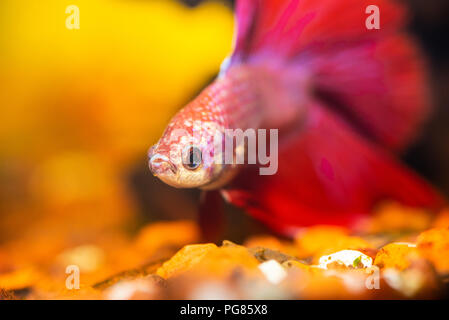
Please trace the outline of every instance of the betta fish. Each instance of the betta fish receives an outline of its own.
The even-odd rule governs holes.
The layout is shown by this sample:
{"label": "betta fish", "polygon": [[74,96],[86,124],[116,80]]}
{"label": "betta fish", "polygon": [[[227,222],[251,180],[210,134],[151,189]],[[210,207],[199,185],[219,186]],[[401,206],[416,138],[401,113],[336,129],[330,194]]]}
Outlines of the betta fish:
{"label": "betta fish", "polygon": [[[166,183],[177,188],[199,188],[204,189],[200,206],[200,225],[207,226],[220,219],[222,199],[242,209],[277,232],[291,237],[299,228],[316,224],[327,224],[354,227],[367,216],[380,201],[396,201],[408,206],[438,209],[445,201],[424,179],[399,162],[397,155],[414,140],[431,111],[429,100],[425,66],[416,45],[404,30],[407,20],[406,9],[392,0],[238,0],[236,4],[236,31],[232,54],[223,63],[219,76],[192,101],[173,117],[159,141],[149,150],[149,166],[153,174]],[[215,160],[222,157],[223,149],[217,151],[217,138],[227,140],[226,131],[231,129],[245,132],[276,129],[278,134],[270,138],[265,134],[266,144],[276,143],[277,171],[270,175],[262,175],[258,169],[267,163],[239,164]],[[380,15],[380,28],[370,30],[365,22],[368,16],[365,10],[369,5],[377,5]],[[232,157],[244,153],[249,157],[248,143],[235,143]]]}

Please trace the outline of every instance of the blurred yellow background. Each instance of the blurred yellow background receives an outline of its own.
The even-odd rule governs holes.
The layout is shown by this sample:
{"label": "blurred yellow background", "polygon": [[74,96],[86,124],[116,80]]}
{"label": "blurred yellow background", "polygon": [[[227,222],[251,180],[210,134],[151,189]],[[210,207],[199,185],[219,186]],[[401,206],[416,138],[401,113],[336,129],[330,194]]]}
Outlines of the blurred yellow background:
{"label": "blurred yellow background", "polygon": [[[83,242],[91,236],[125,229],[136,223],[138,207],[125,178],[133,167],[146,163],[146,151],[159,137],[169,118],[202,88],[217,72],[221,62],[231,50],[233,27],[232,9],[219,2],[206,2],[193,10],[175,1],[99,0],[45,1],[29,0],[25,1],[3,0],[0,4],[0,102],[1,106],[0,143],[0,241],[15,239],[29,240],[38,243],[57,234],[64,238],[71,237]],[[66,28],[66,7],[74,4],[80,9],[80,30]]]}

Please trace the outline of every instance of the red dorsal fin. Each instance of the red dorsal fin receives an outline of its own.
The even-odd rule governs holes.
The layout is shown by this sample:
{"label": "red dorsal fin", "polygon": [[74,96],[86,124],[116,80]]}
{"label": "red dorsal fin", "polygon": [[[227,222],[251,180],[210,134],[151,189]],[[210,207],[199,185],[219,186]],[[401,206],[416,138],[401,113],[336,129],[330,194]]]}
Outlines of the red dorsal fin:
{"label": "red dorsal fin", "polygon": [[[402,31],[407,17],[403,6],[396,1],[388,0],[238,0],[237,5],[237,32],[234,52],[231,60],[232,64],[246,62],[274,61],[303,66],[304,70],[313,78],[312,86],[317,98],[345,119],[362,134],[374,141],[394,151],[401,150],[410,143],[419,131],[419,127],[430,113],[430,109],[426,82],[425,69],[416,47]],[[380,11],[380,30],[368,30],[365,23],[368,16],[365,9],[371,5],[376,5]]]}
{"label": "red dorsal fin", "polygon": [[[235,44],[234,55],[254,56],[261,52],[264,53],[268,51],[275,52],[275,56],[294,57],[304,49],[315,44],[323,44],[327,45],[339,42],[355,42],[362,39],[375,38],[396,32],[404,23],[404,9],[395,2],[388,0],[258,0],[238,0],[236,9],[237,29]],[[382,23],[381,28],[375,32],[367,33],[365,21],[368,16],[365,12],[366,8],[371,5],[376,5],[380,8],[382,15]]]}

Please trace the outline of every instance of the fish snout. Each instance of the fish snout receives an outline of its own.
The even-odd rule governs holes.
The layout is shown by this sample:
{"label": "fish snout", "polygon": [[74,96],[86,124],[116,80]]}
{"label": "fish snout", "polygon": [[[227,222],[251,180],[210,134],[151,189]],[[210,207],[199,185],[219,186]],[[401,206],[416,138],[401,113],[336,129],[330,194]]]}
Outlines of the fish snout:
{"label": "fish snout", "polygon": [[171,173],[176,174],[177,170],[176,166],[171,162],[169,158],[163,155],[157,153],[153,153],[154,149],[153,148],[155,147],[152,147],[149,152],[149,167],[151,171],[154,175],[158,175],[162,174]]}

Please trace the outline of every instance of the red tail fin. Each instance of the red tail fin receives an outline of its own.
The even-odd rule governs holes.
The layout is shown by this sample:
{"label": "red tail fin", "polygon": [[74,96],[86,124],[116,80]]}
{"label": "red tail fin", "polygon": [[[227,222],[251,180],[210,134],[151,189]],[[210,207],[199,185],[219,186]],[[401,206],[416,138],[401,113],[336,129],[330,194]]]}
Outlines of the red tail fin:
{"label": "red tail fin", "polygon": [[[399,150],[410,141],[429,112],[424,69],[415,46],[401,30],[405,23],[406,13],[395,1],[381,0],[239,0],[237,7],[238,32],[231,64],[269,63],[273,60],[291,70],[298,65],[311,77],[314,93],[305,126],[297,136],[280,148],[278,174],[271,176],[260,176],[249,169],[235,180],[233,185],[223,191],[229,201],[245,209],[277,230],[289,233],[292,227],[323,223],[351,225],[361,216],[369,212],[377,201],[385,199],[396,200],[411,206],[437,208],[445,202],[428,184],[394,160],[386,150]],[[380,30],[367,30],[365,22],[368,16],[364,10],[370,5],[376,5],[380,10]]]}
{"label": "red tail fin", "polygon": [[[313,88],[318,98],[340,115],[345,117],[350,123],[368,138],[392,150],[399,150],[406,146],[417,134],[418,128],[427,117],[430,110],[427,93],[424,68],[415,46],[401,30],[406,20],[406,11],[396,1],[385,0],[241,0],[237,4],[237,21],[238,29],[232,63],[275,60],[290,64],[301,65],[313,79]],[[380,11],[380,30],[367,30],[365,20],[370,16],[364,12],[369,5],[376,5]]]}
{"label": "red tail fin", "polygon": [[359,218],[366,215],[379,200],[389,200],[398,201],[406,205],[434,209],[439,209],[445,201],[424,181],[410,171],[403,167],[387,154],[355,133],[346,123],[321,106],[315,105],[310,108],[311,114],[302,132],[280,146],[279,155],[278,172],[271,176],[260,176],[256,168],[249,168],[236,179],[231,186],[223,191],[226,199],[232,203],[247,210],[251,214],[268,224],[274,229],[285,234],[291,234],[299,227],[317,224],[327,224],[342,225],[350,227],[357,223]]}

